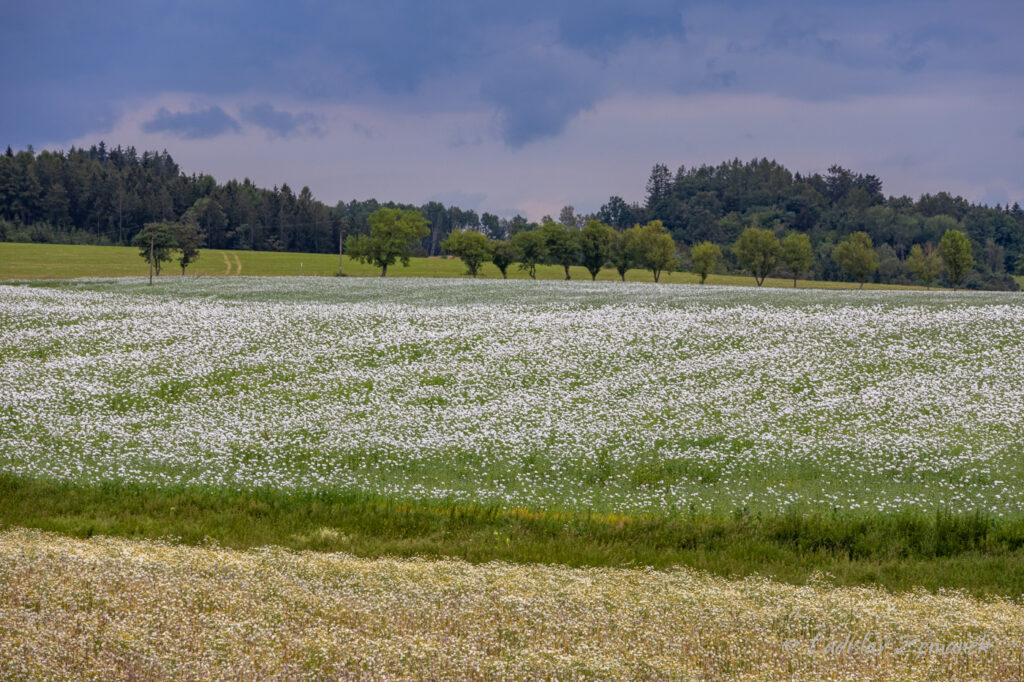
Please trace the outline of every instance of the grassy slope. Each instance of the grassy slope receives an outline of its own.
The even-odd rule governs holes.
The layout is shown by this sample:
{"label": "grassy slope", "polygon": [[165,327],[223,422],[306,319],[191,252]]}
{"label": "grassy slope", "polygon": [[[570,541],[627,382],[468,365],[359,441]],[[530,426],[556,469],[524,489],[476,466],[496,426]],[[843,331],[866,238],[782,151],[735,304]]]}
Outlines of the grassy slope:
{"label": "grassy slope", "polygon": [[[12,243],[0,242],[0,280],[19,279],[64,279],[82,277],[135,277],[148,275],[147,266],[134,248],[121,247]],[[241,275],[257,276],[306,275],[331,276],[338,272],[338,255],[324,254],[214,250],[203,250],[201,258],[187,270],[192,275],[214,276]],[[399,264],[389,268],[389,276],[424,277],[464,277],[465,269],[460,260],[445,258],[413,258],[407,268]],[[345,274],[356,276],[379,276],[379,269],[352,261],[346,257],[343,267]],[[710,275],[708,284],[751,286],[754,282],[752,277],[729,275]],[[697,283],[700,279],[695,273],[672,272],[663,274],[661,281],[673,283]],[[857,288],[852,283],[800,280],[797,286],[836,289]],[[538,266],[538,279],[564,279],[564,272],[560,266]],[[627,281],[653,281],[650,271],[634,270],[627,273]],[[491,264],[484,264],[480,277],[499,278],[501,273]],[[794,283],[790,279],[769,278],[764,286],[791,287]],[[589,280],[589,273],[582,267],[573,267],[571,271],[573,279]],[[178,276],[180,269],[173,261],[164,265],[164,276]],[[606,268],[597,279],[612,281],[619,279],[617,272]],[[513,265],[508,272],[510,278],[525,279],[527,274]],[[866,284],[868,289],[919,288],[888,285]]]}

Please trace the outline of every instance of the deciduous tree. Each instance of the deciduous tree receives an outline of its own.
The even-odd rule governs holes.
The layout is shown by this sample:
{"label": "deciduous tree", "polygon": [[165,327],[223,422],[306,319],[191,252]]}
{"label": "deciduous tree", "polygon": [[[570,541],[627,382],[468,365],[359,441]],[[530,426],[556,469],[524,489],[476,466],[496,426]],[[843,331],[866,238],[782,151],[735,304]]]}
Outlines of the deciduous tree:
{"label": "deciduous tree", "polygon": [[545,236],[536,230],[527,230],[515,233],[512,238],[512,244],[518,252],[520,257],[520,269],[527,271],[531,279],[536,279],[536,266],[548,257]]}
{"label": "deciduous tree", "polygon": [[144,228],[133,238],[132,245],[139,248],[139,254],[150,266],[150,278],[154,273],[159,276],[162,263],[172,260],[172,252],[177,246],[175,224],[166,222],[152,222],[145,224]]}
{"label": "deciduous tree", "polygon": [[707,275],[714,270],[722,255],[720,247],[716,244],[706,241],[693,247],[691,251],[691,258],[693,262],[694,271],[700,275],[701,285],[705,282]]}
{"label": "deciduous tree", "polygon": [[781,251],[781,245],[778,239],[771,230],[748,226],[740,236],[733,248],[740,265],[751,271],[758,287],[762,286],[764,279],[774,270]]}
{"label": "deciduous tree", "polygon": [[361,262],[373,264],[381,269],[381,277],[386,277],[387,267],[399,260],[406,267],[412,255],[413,244],[428,235],[427,221],[418,211],[387,208],[380,208],[368,217],[368,222],[370,229],[369,235],[350,236],[346,241],[346,251],[349,256]]}
{"label": "deciduous tree", "polygon": [[581,262],[591,275],[594,280],[611,256],[612,246],[617,234],[613,228],[596,220],[590,220],[580,233],[581,253]]}
{"label": "deciduous tree", "polygon": [[638,241],[639,225],[622,231],[617,231],[610,246],[609,263],[615,268],[624,283],[627,271],[638,266],[639,259],[638,252],[639,245]]}
{"label": "deciduous tree", "polygon": [[793,285],[795,289],[799,276],[809,271],[814,263],[813,249],[807,233],[791,232],[781,241],[781,257],[783,262],[793,275]]}
{"label": "deciduous tree", "polygon": [[186,213],[186,219],[174,225],[176,247],[180,253],[178,262],[181,267],[181,275],[185,275],[187,266],[199,258],[200,250],[205,241],[205,235],[194,220],[189,220]]}
{"label": "deciduous tree", "polygon": [[475,278],[482,263],[489,261],[492,257],[491,243],[486,236],[479,232],[471,230],[464,231],[458,230],[451,233],[441,244],[442,249],[448,251],[461,259],[467,268],[467,273]]}
{"label": "deciduous tree", "polygon": [[966,235],[960,230],[950,229],[942,236],[939,247],[940,254],[954,289],[958,288],[967,272],[974,266],[973,250],[970,242]]}
{"label": "deciduous tree", "polygon": [[498,268],[502,275],[503,279],[507,279],[507,268],[519,259],[519,253],[515,246],[510,242],[505,240],[496,240],[491,243],[492,253],[492,258],[494,265]]}
{"label": "deciduous tree", "polygon": [[580,235],[577,230],[569,228],[562,223],[546,222],[537,228],[537,232],[544,237],[548,260],[552,263],[560,265],[564,268],[566,281],[570,279],[570,267],[579,261],[580,253]]}
{"label": "deciduous tree", "polygon": [[678,261],[675,256],[676,246],[671,236],[660,220],[653,220],[638,229],[636,236],[637,254],[640,265],[652,271],[654,281],[658,283],[661,273],[666,269],[670,270],[678,267]]}
{"label": "deciduous tree", "polygon": [[941,275],[943,265],[940,255],[929,242],[923,248],[919,243],[912,246],[906,262],[908,269],[929,289],[935,279]]}
{"label": "deciduous tree", "polygon": [[858,231],[850,235],[849,239],[843,241],[838,244],[833,252],[833,256],[836,261],[845,272],[860,282],[860,288],[862,289],[866,279],[876,272],[879,265],[879,258],[873,247],[872,240],[866,232]]}

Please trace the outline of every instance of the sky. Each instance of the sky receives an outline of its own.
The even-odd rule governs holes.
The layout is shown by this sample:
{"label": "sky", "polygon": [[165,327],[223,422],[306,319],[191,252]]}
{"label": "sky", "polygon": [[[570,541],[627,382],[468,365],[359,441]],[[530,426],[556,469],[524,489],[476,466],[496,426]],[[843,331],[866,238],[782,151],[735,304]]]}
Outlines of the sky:
{"label": "sky", "polygon": [[261,186],[308,186],[325,204],[367,198],[418,204],[432,200],[507,216],[518,212],[534,220],[572,204],[580,214],[597,210],[612,195],[643,202],[645,182],[655,162],[675,168],[767,157],[801,173],[822,172],[834,164],[880,177],[887,196],[948,191],[990,205],[1024,200],[1024,2],[858,1],[829,2],[631,0],[627,2],[552,0],[397,0],[313,2],[106,0],[101,3],[7,0],[0,4],[0,147],[62,149],[99,143],[169,151],[186,173],[210,173],[220,182],[248,177]]}

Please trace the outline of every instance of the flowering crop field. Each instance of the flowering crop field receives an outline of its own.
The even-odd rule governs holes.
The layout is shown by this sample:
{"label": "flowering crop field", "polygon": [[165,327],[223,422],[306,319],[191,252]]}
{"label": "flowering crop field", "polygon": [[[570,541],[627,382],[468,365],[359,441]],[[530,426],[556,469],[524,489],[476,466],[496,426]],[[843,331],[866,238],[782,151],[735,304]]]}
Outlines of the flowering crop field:
{"label": "flowering crop field", "polygon": [[44,287],[0,286],[0,473],[81,483],[128,482],[220,488],[356,492],[389,499],[483,504],[507,508],[642,513],[826,510],[983,512],[993,516],[1017,516],[1024,508],[1024,300],[1013,294],[796,291],[613,283],[321,278],[181,278],[148,287],[140,281],[79,281]]}
{"label": "flowering crop field", "polygon": [[[1014,294],[768,290],[633,283],[238,277],[76,281],[0,286],[0,678],[61,679],[421,678],[440,679],[1024,679],[1024,299]],[[164,538],[158,541],[93,536],[98,533]],[[17,527],[34,526],[89,538],[79,539]],[[271,544],[352,554],[285,551]]]}
{"label": "flowering crop field", "polygon": [[907,592],[896,595],[874,588],[835,588],[820,579],[802,587],[759,579],[729,580],[690,570],[586,569],[516,564],[359,558],[342,554],[294,553],[271,548],[241,551],[106,538],[76,539],[33,531],[0,532],[0,676],[11,679],[197,679],[411,679],[1020,680],[1024,675],[1024,605],[1004,599],[979,600],[960,593]]}

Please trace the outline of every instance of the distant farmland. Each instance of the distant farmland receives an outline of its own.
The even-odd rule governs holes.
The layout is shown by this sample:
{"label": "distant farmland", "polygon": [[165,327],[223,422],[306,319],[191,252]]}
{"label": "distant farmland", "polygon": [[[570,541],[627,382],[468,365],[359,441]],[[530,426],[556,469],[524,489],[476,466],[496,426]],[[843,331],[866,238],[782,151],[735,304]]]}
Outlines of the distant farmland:
{"label": "distant farmland", "polygon": [[[64,279],[87,277],[135,277],[148,275],[148,266],[134,247],[37,244],[0,242],[0,280]],[[187,269],[188,276],[332,276],[338,273],[338,255],[320,254],[223,250],[202,250],[201,258]],[[396,265],[389,269],[388,277],[466,277],[464,264],[453,258],[413,258],[407,268]],[[343,266],[345,275],[365,277],[379,275],[379,270],[369,265],[357,263],[346,257]],[[713,274],[708,277],[708,284],[753,286],[753,277]],[[857,289],[858,283],[800,280],[797,286],[832,289]],[[689,272],[669,272],[662,275],[662,283],[699,283],[699,276]],[[565,275],[560,265],[542,265],[537,267],[538,279],[563,280]],[[635,269],[627,272],[627,281],[653,282],[650,271]],[[162,278],[180,276],[180,267],[172,261],[164,264]],[[500,271],[488,262],[482,267],[480,278],[500,278]],[[764,284],[770,287],[793,287],[792,279],[770,278]],[[573,279],[590,281],[589,273],[581,266],[570,268]],[[526,272],[513,265],[508,268],[509,279],[528,279]],[[598,275],[600,281],[619,281],[618,273],[606,268]],[[871,289],[915,289],[920,287],[869,284],[864,287]]]}

